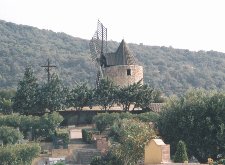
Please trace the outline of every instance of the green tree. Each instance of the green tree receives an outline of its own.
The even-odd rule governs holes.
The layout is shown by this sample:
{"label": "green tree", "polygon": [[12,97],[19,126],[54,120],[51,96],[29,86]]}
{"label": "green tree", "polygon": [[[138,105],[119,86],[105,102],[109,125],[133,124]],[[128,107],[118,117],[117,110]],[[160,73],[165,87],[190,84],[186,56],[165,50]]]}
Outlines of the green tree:
{"label": "green tree", "polygon": [[12,103],[13,105],[12,99],[15,95],[16,91],[12,89],[8,89],[10,90],[0,90],[0,112],[4,114],[11,114],[12,112]]}
{"label": "green tree", "polygon": [[0,125],[3,126],[7,126],[16,128],[19,127],[20,123],[21,123],[21,119],[19,114],[18,114],[12,113],[14,114],[6,115],[1,115],[0,118]]}
{"label": "green tree", "polygon": [[31,164],[33,159],[39,155],[41,149],[39,145],[35,143],[31,143],[27,144],[23,144],[9,145],[1,147],[0,148],[0,159],[1,165],[29,165]]}
{"label": "green tree", "polygon": [[155,136],[155,133],[152,127],[149,126],[149,125],[139,121],[140,120],[128,119],[130,120],[124,119],[117,122],[116,121],[111,129],[110,137],[114,140],[113,141],[112,150],[113,154],[119,158],[123,163],[125,165],[135,165],[139,159],[140,160],[144,155],[144,148],[145,146],[149,141],[151,139]]}
{"label": "green tree", "polygon": [[67,99],[67,104],[69,107],[73,107],[77,110],[82,110],[84,106],[91,106],[91,103],[93,95],[93,90],[88,87],[86,83],[82,83],[84,84],[79,84],[74,88],[70,91]]}
{"label": "green tree", "polygon": [[144,122],[149,122],[147,123],[152,122],[154,123],[157,122],[158,118],[159,118],[159,114],[154,112],[147,112],[138,114],[137,115],[136,117],[141,121]]}
{"label": "green tree", "polygon": [[64,86],[62,82],[58,77],[57,75],[53,74],[51,77],[50,82],[42,85],[40,89],[39,87],[37,99],[38,107],[40,113],[44,113],[48,111],[52,112],[55,111],[60,110],[64,108],[66,104],[66,100],[68,93],[68,89]]}
{"label": "green tree", "polygon": [[39,137],[50,138],[54,135],[56,134],[56,130],[57,128],[63,120],[63,117],[57,112],[52,112],[54,113],[47,114],[47,113],[44,115],[40,117],[40,120],[37,127],[35,128],[38,130],[34,130],[38,132],[35,132],[35,136]]}
{"label": "green tree", "polygon": [[180,140],[177,145],[177,146],[174,158],[174,162],[179,163],[184,163],[184,161],[188,161],[188,157],[186,149],[186,147],[185,143],[181,140]]}
{"label": "green tree", "polygon": [[99,83],[99,86],[95,89],[94,98],[94,99],[96,103],[97,104],[101,106],[104,111],[109,110],[110,107],[115,103],[116,103],[116,94],[117,88],[112,82],[107,79],[101,79]]}
{"label": "green tree", "polygon": [[122,87],[117,91],[118,102],[123,106],[123,110],[125,111],[129,111],[130,110],[130,106],[133,104],[134,105],[136,103],[138,94],[138,91],[141,86],[141,83],[139,82],[137,83],[135,83],[128,86]]}
{"label": "green tree", "polygon": [[41,148],[40,148],[39,144],[35,143],[30,143],[28,144],[18,145],[19,149],[17,149],[17,153],[18,159],[21,159],[19,160],[23,163],[22,164],[26,165],[30,165],[31,164],[33,159],[38,156],[39,156]]}
{"label": "green tree", "polygon": [[181,140],[188,144],[188,151],[189,155],[193,155],[201,162],[207,162],[207,158],[210,157],[216,160],[218,154],[224,154],[225,148],[224,142],[225,134],[225,113],[224,109],[225,105],[225,93],[212,91],[206,91],[201,89],[199,90],[192,90],[187,92],[183,97],[177,98],[172,98],[166,103],[165,110],[161,112],[157,125],[160,135],[164,138],[165,142],[171,144],[171,151],[174,155],[176,144]]}
{"label": "green tree", "polygon": [[101,133],[108,128],[113,125],[114,122],[119,120],[119,118],[120,118],[118,113],[111,113],[113,114],[105,113],[102,113],[98,114],[98,115],[94,117],[94,122],[96,125],[96,127]]}
{"label": "green tree", "polygon": [[137,84],[134,84],[136,87],[137,88],[135,93],[136,93],[134,104],[135,106],[133,107],[142,107],[140,108],[145,109],[149,107],[150,103],[152,103],[156,101],[158,101],[158,97],[160,97],[160,94],[157,92],[151,87],[147,84],[142,85],[142,83],[141,85],[139,81]]}
{"label": "green tree", "polygon": [[132,105],[133,105],[133,109],[139,107],[143,109],[148,109],[150,104],[151,103],[160,101],[161,102],[162,102],[161,95],[161,93],[148,85],[149,84],[143,84],[142,85],[140,80],[139,82],[131,84],[131,85],[123,87],[120,88],[117,93],[118,102],[123,106],[123,110],[125,111],[129,111],[131,106]]}
{"label": "green tree", "polygon": [[12,103],[11,99],[7,99],[3,98],[4,99],[0,100],[0,112],[2,112],[4,114],[11,114],[12,113],[12,109],[13,101]]}
{"label": "green tree", "polygon": [[36,94],[38,86],[36,77],[35,77],[31,68],[26,68],[25,71],[23,79],[19,82],[16,93],[14,98],[14,102],[12,106],[14,112],[18,112],[21,114],[31,114],[35,113],[36,103]]}
{"label": "green tree", "polygon": [[119,158],[114,155],[113,154],[111,151],[108,151],[107,154],[101,156],[97,156],[93,158],[90,165],[123,165],[123,163]]}
{"label": "green tree", "polygon": [[40,122],[40,117],[36,116],[31,116],[21,115],[13,113],[13,114],[8,115],[4,115],[0,116],[0,124],[1,126],[5,126],[12,127],[16,129],[17,127],[23,134],[25,138],[27,134],[30,131],[40,128],[41,124],[39,124]]}
{"label": "green tree", "polygon": [[23,136],[20,131],[14,128],[6,126],[1,126],[0,129],[0,138],[3,142],[4,145],[9,144],[14,144],[18,142],[20,140],[22,140]]}
{"label": "green tree", "polygon": [[16,90],[14,89],[2,89],[4,90],[0,90],[0,100],[5,98],[6,100],[11,99],[15,96]]}

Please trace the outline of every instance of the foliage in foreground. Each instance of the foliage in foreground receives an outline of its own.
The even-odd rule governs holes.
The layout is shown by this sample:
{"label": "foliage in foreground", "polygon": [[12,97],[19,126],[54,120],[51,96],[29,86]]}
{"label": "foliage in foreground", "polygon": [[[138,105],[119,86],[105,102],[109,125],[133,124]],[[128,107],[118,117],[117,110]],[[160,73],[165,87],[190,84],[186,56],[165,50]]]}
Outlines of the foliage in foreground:
{"label": "foliage in foreground", "polygon": [[155,133],[152,127],[149,125],[138,120],[130,119],[123,119],[118,122],[114,123],[115,124],[111,127],[111,131],[109,135],[112,140],[112,147],[111,147],[113,155],[117,157],[122,161],[124,165],[135,165],[139,159],[140,160],[144,155],[144,149],[145,145],[149,142],[149,140],[155,137]]}
{"label": "foliage in foreground", "polygon": [[109,128],[116,122],[123,119],[138,119],[143,122],[156,122],[159,116],[158,114],[153,112],[149,112],[137,114],[132,114],[128,112],[125,112],[121,113],[100,113],[94,117],[94,123],[96,124],[96,128],[101,132],[102,132],[108,128]]}
{"label": "foliage in foreground", "polygon": [[106,155],[101,156],[97,156],[93,158],[90,165],[123,165],[123,162],[114,155],[113,154],[110,150]]}
{"label": "foliage in foreground", "polygon": [[13,89],[2,89],[4,90],[0,90],[0,113],[5,114],[11,114],[12,112],[12,105],[13,103],[12,99],[15,95],[16,91]]}
{"label": "foliage in foreground", "polygon": [[0,118],[0,125],[3,126],[12,127],[16,129],[17,128],[24,134],[24,138],[28,132],[31,131],[33,135],[34,138],[36,139],[40,137],[44,138],[48,138],[52,136],[55,132],[57,127],[58,127],[63,120],[63,117],[56,112],[51,113],[53,114],[46,114],[40,117],[36,116],[28,116],[16,114],[6,115],[1,115]]}
{"label": "foliage in foreground", "polygon": [[14,144],[18,142],[20,140],[22,140],[23,136],[21,132],[17,129],[11,127],[5,126],[0,126],[0,140],[2,140],[4,145],[10,144]]}
{"label": "foliage in foreground", "polygon": [[165,110],[161,114],[157,124],[160,135],[164,138],[165,142],[171,144],[171,151],[173,155],[174,153],[176,144],[181,140],[187,144],[188,153],[190,156],[194,156],[201,162],[207,162],[207,158],[210,157],[216,160],[218,155],[225,155],[225,113],[224,109],[225,105],[225,93],[212,91],[198,90],[192,90],[188,92],[183,97],[179,98],[172,98],[167,104]]}
{"label": "foliage in foreground", "polygon": [[31,143],[27,144],[23,144],[9,145],[2,147],[0,147],[0,159],[1,165],[31,165],[32,160],[39,155],[40,151],[41,150],[39,145],[35,143]]}
{"label": "foliage in foreground", "polygon": [[87,143],[91,143],[92,141],[92,135],[91,131],[90,131],[87,129],[82,129],[82,140]]}

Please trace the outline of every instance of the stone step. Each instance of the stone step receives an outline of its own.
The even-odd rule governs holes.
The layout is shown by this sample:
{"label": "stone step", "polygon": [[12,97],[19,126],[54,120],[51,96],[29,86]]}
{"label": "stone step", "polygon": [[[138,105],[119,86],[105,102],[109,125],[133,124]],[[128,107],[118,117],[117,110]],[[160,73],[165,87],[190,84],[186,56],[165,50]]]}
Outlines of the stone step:
{"label": "stone step", "polygon": [[93,157],[98,156],[96,155],[100,155],[100,151],[99,151],[96,149],[77,149],[76,151],[77,155],[76,153],[76,158],[77,162],[75,163],[84,164],[90,164]]}

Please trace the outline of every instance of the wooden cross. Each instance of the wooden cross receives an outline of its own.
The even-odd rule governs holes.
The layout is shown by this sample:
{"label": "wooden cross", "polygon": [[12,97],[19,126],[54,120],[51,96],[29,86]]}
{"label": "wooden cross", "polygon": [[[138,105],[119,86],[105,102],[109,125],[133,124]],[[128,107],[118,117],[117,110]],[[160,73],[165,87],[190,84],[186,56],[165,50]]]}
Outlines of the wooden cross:
{"label": "wooden cross", "polygon": [[57,67],[54,65],[50,65],[50,60],[48,58],[47,63],[47,65],[43,66],[40,67],[45,67],[46,72],[47,70],[48,78],[48,84],[50,81],[50,68]]}

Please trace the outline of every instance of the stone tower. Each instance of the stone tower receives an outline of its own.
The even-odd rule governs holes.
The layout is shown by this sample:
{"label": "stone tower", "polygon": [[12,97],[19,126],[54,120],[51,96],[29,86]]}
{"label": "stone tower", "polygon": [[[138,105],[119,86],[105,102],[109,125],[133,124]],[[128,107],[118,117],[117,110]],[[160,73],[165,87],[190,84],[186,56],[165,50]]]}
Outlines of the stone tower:
{"label": "stone tower", "polygon": [[112,53],[107,53],[105,56],[106,62],[106,66],[103,70],[103,74],[105,78],[107,78],[113,82],[117,85],[121,86],[121,87],[130,85],[131,84],[136,83],[140,81],[143,85],[143,67],[137,64],[137,63],[134,57],[130,51],[127,45],[123,39],[116,52]]}

